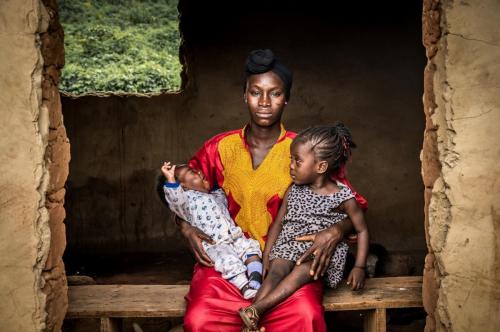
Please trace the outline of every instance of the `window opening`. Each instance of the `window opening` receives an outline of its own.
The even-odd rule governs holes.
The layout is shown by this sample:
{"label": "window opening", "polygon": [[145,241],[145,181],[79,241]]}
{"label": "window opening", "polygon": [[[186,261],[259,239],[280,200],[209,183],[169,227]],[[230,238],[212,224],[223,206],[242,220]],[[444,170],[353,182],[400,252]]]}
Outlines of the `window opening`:
{"label": "window opening", "polygon": [[77,96],[91,94],[157,94],[178,91],[181,86],[182,65],[179,60],[179,50],[181,39],[179,31],[178,0],[59,0],[60,19],[65,32],[65,64],[59,86],[61,91],[67,95]]}

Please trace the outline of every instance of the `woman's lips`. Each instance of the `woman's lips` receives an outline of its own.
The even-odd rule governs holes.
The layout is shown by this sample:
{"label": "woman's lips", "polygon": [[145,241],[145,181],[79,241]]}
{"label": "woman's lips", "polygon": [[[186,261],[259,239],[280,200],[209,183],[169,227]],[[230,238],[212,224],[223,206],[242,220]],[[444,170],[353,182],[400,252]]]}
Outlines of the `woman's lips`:
{"label": "woman's lips", "polygon": [[271,113],[266,113],[260,112],[256,112],[256,115],[257,117],[267,119],[272,117],[274,115]]}

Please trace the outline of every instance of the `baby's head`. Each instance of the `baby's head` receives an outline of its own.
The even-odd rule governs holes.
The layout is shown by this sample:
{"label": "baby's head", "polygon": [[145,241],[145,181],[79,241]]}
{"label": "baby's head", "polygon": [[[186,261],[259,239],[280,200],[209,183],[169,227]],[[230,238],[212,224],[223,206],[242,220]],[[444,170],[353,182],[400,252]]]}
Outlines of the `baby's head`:
{"label": "baby's head", "polygon": [[319,176],[330,176],[336,174],[348,160],[351,154],[351,149],[357,146],[352,140],[351,132],[342,123],[338,122],[331,126],[319,126],[307,128],[299,133],[293,141],[291,145],[291,158],[290,173],[295,184],[310,184]]}
{"label": "baby's head", "polygon": [[205,178],[202,172],[198,170],[192,168],[186,164],[181,165],[177,165],[175,169],[175,176],[176,180],[180,183],[183,188],[193,190],[204,192],[210,192],[210,183]]}

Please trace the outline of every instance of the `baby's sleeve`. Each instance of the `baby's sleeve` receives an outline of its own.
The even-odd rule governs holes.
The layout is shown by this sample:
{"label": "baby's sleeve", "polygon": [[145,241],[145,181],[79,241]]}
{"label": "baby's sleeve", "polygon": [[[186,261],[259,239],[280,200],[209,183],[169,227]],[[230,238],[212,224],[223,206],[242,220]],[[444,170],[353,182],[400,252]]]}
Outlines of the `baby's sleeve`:
{"label": "baby's sleeve", "polygon": [[170,209],[179,217],[184,220],[191,222],[189,210],[188,200],[187,196],[185,192],[182,188],[179,183],[171,183],[165,182],[164,187],[165,198],[168,204]]}
{"label": "baby's sleeve", "polygon": [[218,204],[220,204],[226,207],[226,209],[228,205],[227,198],[224,191],[223,190],[219,188],[219,189],[212,191],[211,193]]}

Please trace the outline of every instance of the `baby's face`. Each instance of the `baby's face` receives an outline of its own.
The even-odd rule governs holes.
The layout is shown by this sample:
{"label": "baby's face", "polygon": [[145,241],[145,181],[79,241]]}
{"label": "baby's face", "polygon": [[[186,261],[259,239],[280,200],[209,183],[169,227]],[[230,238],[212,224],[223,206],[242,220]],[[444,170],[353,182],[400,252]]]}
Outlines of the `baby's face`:
{"label": "baby's face", "polygon": [[210,184],[205,178],[202,172],[198,170],[192,168],[186,165],[187,166],[182,166],[176,169],[176,178],[184,188],[204,192],[209,192],[210,188]]}

